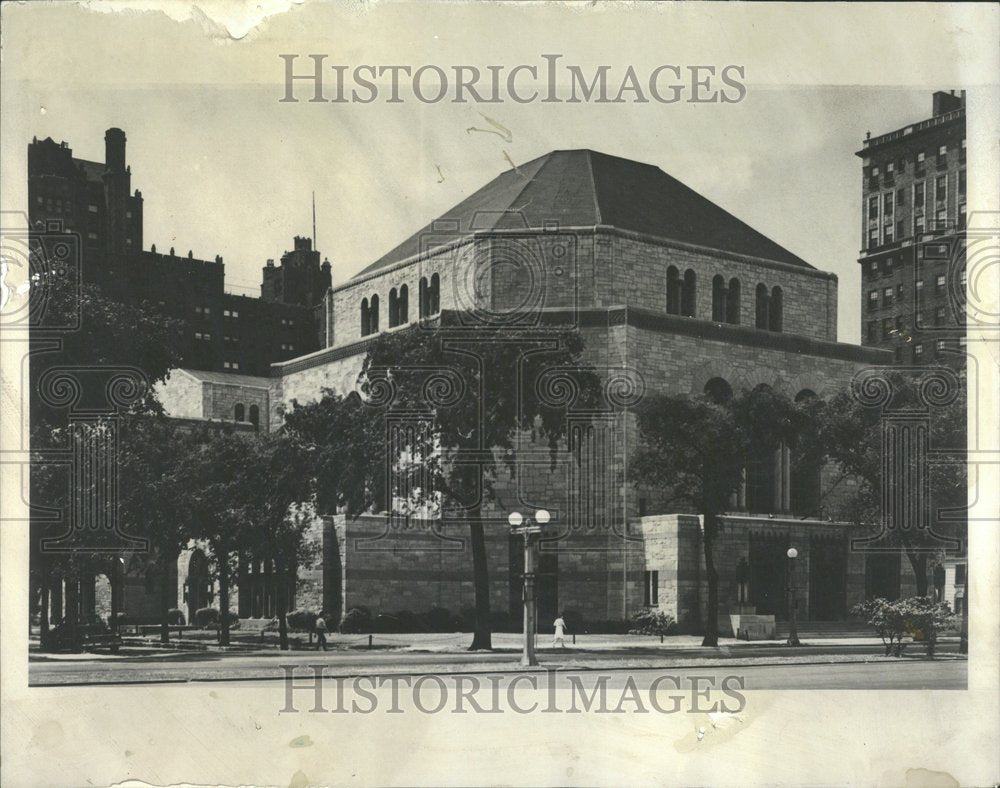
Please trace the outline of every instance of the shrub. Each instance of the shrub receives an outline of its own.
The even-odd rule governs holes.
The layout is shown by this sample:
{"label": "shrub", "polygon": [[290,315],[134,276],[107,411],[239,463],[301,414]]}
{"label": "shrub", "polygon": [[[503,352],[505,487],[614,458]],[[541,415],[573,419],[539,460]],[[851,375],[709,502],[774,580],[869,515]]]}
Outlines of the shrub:
{"label": "shrub", "polygon": [[425,616],[429,631],[434,632],[452,632],[463,629],[463,623],[461,619],[453,615],[448,609],[440,607],[434,607],[429,610]]}
{"label": "shrub", "polygon": [[289,612],[286,616],[287,625],[290,630],[311,632],[315,630],[316,621],[319,616],[319,611],[308,609],[296,610]]}
{"label": "shrub", "polygon": [[907,630],[914,638],[925,642],[927,656],[934,656],[937,640],[941,631],[951,628],[955,625],[955,618],[949,606],[946,602],[935,603],[931,598],[917,596],[901,600],[896,603]]}
{"label": "shrub", "polygon": [[183,612],[180,609],[174,608],[169,610],[167,616],[169,625],[183,625],[187,622]]}
{"label": "shrub", "polygon": [[380,613],[375,617],[372,628],[373,631],[379,633],[397,633],[401,631],[401,625],[399,619],[393,615],[385,613]]}
{"label": "shrub", "polygon": [[956,619],[946,602],[936,603],[928,597],[911,597],[901,600],[891,601],[881,598],[866,601],[854,607],[852,612],[862,617],[873,627],[885,646],[885,655],[901,656],[904,646],[901,639],[907,634],[925,642],[928,656],[934,656],[937,639],[941,631],[953,627]]}
{"label": "shrub", "polygon": [[357,634],[372,632],[372,620],[370,612],[366,608],[360,607],[356,607],[347,612],[340,624],[340,632],[346,634]]}
{"label": "shrub", "polygon": [[[193,623],[197,627],[204,629],[214,629],[220,627],[220,614],[217,608],[210,607],[196,610]],[[230,628],[238,628],[239,622],[238,616],[231,611],[227,611],[227,618]]]}
{"label": "shrub", "polygon": [[671,634],[677,629],[674,619],[664,612],[655,610],[644,610],[634,615],[632,619],[629,634],[640,635],[657,635],[662,636]]}
{"label": "shrub", "polygon": [[419,616],[412,611],[406,610],[396,612],[393,616],[398,623],[398,631],[407,633],[420,632],[426,628],[426,623],[421,616]]}

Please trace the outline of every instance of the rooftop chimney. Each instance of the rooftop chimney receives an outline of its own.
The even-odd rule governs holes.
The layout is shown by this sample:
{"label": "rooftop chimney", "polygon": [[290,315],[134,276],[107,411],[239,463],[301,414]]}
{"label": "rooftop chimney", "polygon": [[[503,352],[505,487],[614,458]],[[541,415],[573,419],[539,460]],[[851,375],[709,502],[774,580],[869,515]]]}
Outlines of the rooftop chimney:
{"label": "rooftop chimney", "polygon": [[124,172],[126,168],[126,135],[121,129],[112,127],[107,130],[105,136],[106,149],[105,158],[105,165],[107,169],[113,172]]}

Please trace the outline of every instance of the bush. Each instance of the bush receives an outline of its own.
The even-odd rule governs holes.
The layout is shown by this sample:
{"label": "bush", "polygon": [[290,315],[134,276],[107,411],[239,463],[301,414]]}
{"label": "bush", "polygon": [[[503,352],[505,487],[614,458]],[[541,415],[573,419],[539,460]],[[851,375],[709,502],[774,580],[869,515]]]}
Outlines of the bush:
{"label": "bush", "polygon": [[315,630],[316,621],[319,616],[319,611],[306,609],[294,610],[286,614],[286,621],[289,629],[295,631],[300,631],[311,632]]}
{"label": "bush", "polygon": [[356,607],[347,612],[340,624],[340,632],[346,634],[357,634],[368,633],[372,631],[372,618],[370,613],[366,608],[360,607]]}
{"label": "bush", "polygon": [[425,616],[429,632],[448,632],[461,631],[463,628],[463,621],[458,617],[453,615],[448,609],[440,607],[432,607]]}
{"label": "bush", "polygon": [[168,623],[172,625],[183,625],[187,622],[183,612],[180,609],[174,608],[169,610],[167,615]]}
{"label": "bush", "polygon": [[398,625],[398,632],[412,633],[425,631],[427,624],[422,617],[409,610],[405,610],[395,613],[393,617],[397,620]]}
{"label": "bush", "polygon": [[[193,623],[197,627],[204,629],[217,629],[220,625],[220,614],[218,609],[209,607],[196,610]],[[231,628],[238,628],[239,622],[238,616],[231,611],[227,611],[227,622]]]}
{"label": "bush", "polygon": [[380,613],[375,618],[373,622],[372,631],[378,633],[395,633],[400,632],[400,622],[395,616],[385,613]]}
{"label": "bush", "polygon": [[632,619],[629,634],[638,635],[657,635],[662,636],[673,634],[676,630],[676,623],[671,616],[661,611],[653,610],[644,610],[634,615]]}
{"label": "bush", "polygon": [[925,642],[928,656],[934,656],[938,635],[941,631],[954,626],[954,616],[946,602],[936,603],[928,597],[911,597],[906,599],[891,601],[881,598],[866,601],[854,607],[851,612],[863,618],[871,625],[882,640],[886,655],[901,656],[904,646],[902,638],[908,635]]}

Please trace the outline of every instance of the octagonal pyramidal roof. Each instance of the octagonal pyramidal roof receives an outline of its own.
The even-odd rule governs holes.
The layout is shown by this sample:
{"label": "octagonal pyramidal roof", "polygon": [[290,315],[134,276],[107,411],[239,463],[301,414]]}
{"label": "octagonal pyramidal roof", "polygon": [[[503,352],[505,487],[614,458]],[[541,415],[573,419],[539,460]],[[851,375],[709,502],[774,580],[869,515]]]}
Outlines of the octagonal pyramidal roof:
{"label": "octagonal pyramidal roof", "polygon": [[[556,223],[561,228],[609,225],[619,229],[812,269],[811,265],[657,167],[587,149],[556,150],[504,172],[357,274],[358,278],[394,264],[449,240],[480,230],[542,228]],[[448,238],[442,238],[442,227],[447,228]]]}

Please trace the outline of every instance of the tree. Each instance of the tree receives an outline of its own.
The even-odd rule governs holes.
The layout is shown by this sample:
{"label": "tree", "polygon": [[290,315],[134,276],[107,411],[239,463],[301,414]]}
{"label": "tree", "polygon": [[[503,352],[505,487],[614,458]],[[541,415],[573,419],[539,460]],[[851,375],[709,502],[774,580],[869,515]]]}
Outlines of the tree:
{"label": "tree", "polygon": [[714,545],[719,531],[719,516],[729,509],[732,495],[738,490],[748,459],[774,452],[783,442],[790,444],[800,435],[808,434],[810,421],[807,409],[766,387],[727,398],[660,394],[648,398],[637,408],[638,445],[628,466],[632,480],[668,492],[669,500],[689,505],[703,516],[702,546],[707,582],[706,622],[702,646],[718,646],[718,575],[714,558]]}
{"label": "tree", "polygon": [[194,533],[196,486],[184,472],[184,465],[200,448],[202,441],[199,435],[159,413],[155,414],[132,414],[121,423],[119,434],[118,476],[119,480],[119,514],[129,532],[147,539],[159,565],[160,583],[159,591],[160,639],[162,643],[169,643],[169,610],[174,607],[176,589],[170,587],[171,569],[175,566],[180,554]]}
{"label": "tree", "polygon": [[[925,384],[909,375],[893,371],[880,379],[887,398],[871,403],[851,392],[843,392],[835,396],[824,410],[820,428],[820,440],[828,457],[839,465],[845,474],[857,480],[858,486],[839,506],[838,516],[868,529],[878,538],[879,547],[896,547],[905,554],[915,575],[917,597],[928,596],[928,561],[942,554],[951,540],[961,539],[965,531],[962,513],[966,507],[967,490],[964,454],[966,442],[966,410],[964,396],[947,397],[928,403]],[[933,451],[944,451],[939,458],[918,460],[915,455],[887,455],[886,450],[901,452],[884,439],[883,427],[898,423],[905,418],[913,427],[922,421],[929,425],[928,446]],[[910,464],[927,461],[928,498],[920,511],[908,507],[902,512],[906,518],[891,524],[884,523],[884,501],[897,498],[915,502],[918,491],[911,488],[912,476],[908,473],[893,473],[892,463]]]}
{"label": "tree", "polygon": [[246,525],[247,553],[258,560],[272,561],[278,578],[277,607],[281,650],[288,650],[287,623],[289,579],[299,565],[309,563],[313,557],[303,537],[313,517],[312,494],[314,481],[311,449],[293,432],[262,435],[246,443],[242,464],[244,499],[242,510]]}
{"label": "tree", "polygon": [[[581,406],[596,404],[600,381],[591,367],[580,360],[585,345],[578,331],[562,326],[539,331],[505,326],[451,332],[443,325],[433,330],[428,327],[378,336],[367,355],[360,378],[362,391],[374,403],[383,403],[386,414],[419,412],[427,430],[402,430],[389,458],[398,477],[414,476],[405,486],[414,504],[436,506],[444,518],[456,514],[468,524],[473,568],[475,608],[474,636],[469,650],[491,649],[489,575],[482,509],[495,496],[498,473],[502,467],[513,477],[517,470],[516,447],[518,434],[529,434],[547,442],[553,467],[567,427],[565,416],[567,403],[547,395],[539,384],[546,373],[557,373]],[[392,503],[394,489],[385,490],[387,501]]]}
{"label": "tree", "polygon": [[[42,264],[33,284],[32,299],[45,306],[32,312],[30,378],[31,497],[33,504],[30,527],[31,614],[38,616],[43,636],[48,632],[49,587],[54,579],[66,577],[70,588],[79,594],[81,581],[92,571],[106,571],[109,559],[121,554],[121,546],[108,541],[105,553],[78,550],[77,533],[63,542],[61,552],[42,549],[43,541],[62,536],[68,525],[40,513],[40,502],[53,513],[68,513],[74,484],[77,497],[89,494],[55,457],[67,448],[72,438],[69,427],[69,409],[77,402],[108,409],[105,422],[74,428],[93,436],[95,430],[115,430],[117,418],[126,413],[157,412],[152,391],[147,387],[132,406],[124,409],[107,403],[105,389],[114,368],[131,367],[139,370],[150,385],[164,379],[177,362],[174,337],[182,324],[163,315],[156,306],[146,303],[132,305],[116,300],[95,284],[78,284],[70,277],[57,275]],[[65,368],[79,390],[76,401],[64,407],[40,397],[40,381],[46,370],[58,367]],[[94,544],[95,533],[85,535],[89,544]],[[70,621],[75,617],[75,610],[68,610]]]}
{"label": "tree", "polygon": [[248,522],[249,504],[260,481],[253,471],[260,469],[246,464],[247,456],[253,453],[257,435],[247,436],[237,434],[232,428],[213,425],[198,431],[191,449],[181,463],[180,474],[193,521],[189,532],[191,537],[208,543],[219,581],[220,645],[228,647],[230,631],[230,584],[237,565],[234,559],[252,538],[252,524]]}

